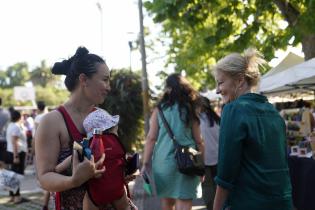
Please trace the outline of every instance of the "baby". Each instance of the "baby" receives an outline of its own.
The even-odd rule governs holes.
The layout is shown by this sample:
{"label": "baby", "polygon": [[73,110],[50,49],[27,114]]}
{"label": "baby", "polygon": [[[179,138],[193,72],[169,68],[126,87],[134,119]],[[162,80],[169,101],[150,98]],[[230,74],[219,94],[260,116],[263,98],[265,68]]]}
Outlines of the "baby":
{"label": "baby", "polygon": [[[97,210],[101,207],[108,205],[112,205],[116,210],[129,210],[136,209],[131,202],[127,197],[124,184],[124,172],[125,168],[124,161],[125,152],[124,149],[119,141],[117,132],[118,128],[119,116],[117,115],[113,116],[104,110],[100,109],[96,109],[87,116],[84,121],[83,124],[88,139],[93,139],[93,132],[94,128],[99,128],[103,130],[103,134],[102,135],[106,157],[104,163],[106,166],[106,170],[101,178],[94,178],[88,181],[87,188],[88,188],[83,201],[83,210]],[[70,166],[71,158],[68,157],[66,160],[56,166],[56,172],[60,173]],[[112,183],[118,183],[113,189],[109,189]],[[115,156],[116,159],[112,158]]]}

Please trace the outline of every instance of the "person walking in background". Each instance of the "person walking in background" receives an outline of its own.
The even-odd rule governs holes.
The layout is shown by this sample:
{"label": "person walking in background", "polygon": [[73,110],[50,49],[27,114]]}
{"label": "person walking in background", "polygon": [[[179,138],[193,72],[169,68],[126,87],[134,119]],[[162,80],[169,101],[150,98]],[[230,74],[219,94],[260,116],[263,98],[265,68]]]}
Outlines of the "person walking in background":
{"label": "person walking in background", "polygon": [[221,94],[224,105],[223,111],[221,117],[219,141],[219,155],[217,176],[215,178],[217,186],[213,210],[220,210],[224,209],[235,210],[291,210],[291,187],[286,154],[286,129],[284,121],[281,117],[276,109],[268,101],[266,97],[258,94],[252,93],[252,89],[256,86],[259,80],[259,66],[265,63],[261,55],[254,49],[250,48],[245,51],[243,55],[236,53],[231,54],[219,60],[214,69],[217,86],[217,93]]}
{"label": "person walking in background", "polygon": [[175,208],[177,210],[190,210],[192,207],[192,199],[196,198],[197,188],[199,181],[199,176],[190,176],[180,173],[177,167],[175,159],[175,149],[173,141],[169,136],[167,130],[163,124],[162,120],[157,107],[161,107],[167,121],[175,136],[179,144],[196,148],[203,153],[203,144],[200,133],[199,120],[197,113],[197,104],[198,92],[195,91],[185,78],[180,75],[175,73],[168,76],[166,80],[165,91],[157,106],[153,111],[150,121],[150,129],[147,136],[144,150],[143,165],[141,172],[142,174],[149,170],[149,164],[152,158],[152,170],[158,196],[161,198],[163,210],[170,210]]}
{"label": "person walking in background", "polygon": [[[82,210],[84,196],[86,191],[84,183],[91,178],[101,176],[105,169],[102,165],[105,158],[104,153],[98,162],[94,162],[94,156],[89,161],[86,157],[81,163],[79,161],[77,152],[73,152],[73,141],[80,142],[85,135],[83,125],[83,121],[89,113],[93,111],[96,105],[103,103],[110,90],[110,72],[104,60],[100,56],[90,53],[85,47],[79,47],[74,56],[61,62],[55,63],[52,69],[52,74],[57,74],[66,75],[65,84],[70,93],[70,98],[62,105],[59,108],[44,115],[36,131],[35,140],[35,158],[38,178],[42,188],[50,192],[56,192],[56,209],[71,209]],[[71,155],[73,155],[72,174],[59,174],[55,172],[55,166]]]}
{"label": "person walking in background", "polygon": [[10,119],[10,113],[6,111],[6,110],[2,108],[2,98],[0,98],[0,161],[5,161],[6,155],[6,135],[5,137],[6,129],[7,125]]}
{"label": "person walking in background", "polygon": [[[32,155],[35,155],[35,137],[36,129],[37,129],[39,125],[41,120],[46,113],[47,113],[46,109],[46,105],[44,101],[38,101],[37,104],[37,115],[35,116],[34,123],[33,135],[32,148]],[[43,206],[42,210],[48,210],[49,203],[50,197],[50,192],[46,191],[44,191]]]}
{"label": "person walking in background", "polygon": [[10,118],[10,113],[4,109],[2,107],[2,98],[0,98],[0,137],[4,137],[3,135],[5,134],[5,130],[8,122],[9,122]]}
{"label": "person walking in background", "polygon": [[[24,174],[25,166],[25,160],[27,149],[26,134],[22,121],[21,122],[22,117],[20,112],[16,110],[12,110],[11,115],[11,121],[8,126],[6,131],[7,149],[8,162],[11,164],[11,170],[17,173],[22,175]],[[16,189],[18,190],[16,192],[10,191],[11,200],[9,200],[15,203],[15,204],[19,203],[23,201],[20,195],[20,189]]]}
{"label": "person walking in background", "polygon": [[200,125],[201,135],[204,141],[205,146],[204,147],[204,155],[205,173],[205,177],[202,183],[202,196],[208,210],[212,210],[216,186],[214,180],[215,175],[216,177],[217,171],[218,154],[219,134],[219,127],[220,117],[216,114],[211,106],[209,99],[205,97],[200,97]]}
{"label": "person walking in background", "polygon": [[33,134],[32,149],[33,155],[35,151],[35,137],[36,129],[37,129],[39,125],[41,120],[46,113],[47,113],[46,106],[45,102],[43,101],[38,101],[37,104],[37,113],[34,119],[34,125]]}
{"label": "person walking in background", "polygon": [[32,164],[32,146],[33,136],[34,124],[34,120],[31,114],[27,113],[24,113],[23,116],[24,127],[26,128],[27,148],[28,147],[27,159],[27,163],[30,164]]}

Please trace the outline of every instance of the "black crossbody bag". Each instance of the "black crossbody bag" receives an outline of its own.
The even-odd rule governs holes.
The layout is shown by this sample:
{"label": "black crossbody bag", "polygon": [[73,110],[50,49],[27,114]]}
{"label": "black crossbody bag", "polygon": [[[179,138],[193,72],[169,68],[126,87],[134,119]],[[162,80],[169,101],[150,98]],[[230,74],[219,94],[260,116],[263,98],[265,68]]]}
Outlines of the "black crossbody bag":
{"label": "black crossbody bag", "polygon": [[175,149],[175,157],[178,169],[180,172],[186,175],[195,176],[195,175],[199,176],[203,176],[205,172],[204,164],[203,159],[201,152],[198,151],[191,147],[179,145],[167,121],[166,120],[162,110],[160,106],[158,106],[158,108],[161,118],[170,138],[173,142]]}

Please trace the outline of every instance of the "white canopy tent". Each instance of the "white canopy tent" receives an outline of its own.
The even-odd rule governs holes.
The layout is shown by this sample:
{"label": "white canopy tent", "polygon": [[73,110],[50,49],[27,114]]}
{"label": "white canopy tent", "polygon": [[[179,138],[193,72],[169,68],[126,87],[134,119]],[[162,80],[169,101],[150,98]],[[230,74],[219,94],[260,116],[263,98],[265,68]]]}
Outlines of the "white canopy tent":
{"label": "white canopy tent", "polygon": [[288,53],[278,65],[269,70],[267,73],[262,76],[262,78],[265,78],[273,75],[280,72],[284,71],[289,68],[293,66],[304,62],[304,58],[292,52],[288,52]]}
{"label": "white canopy tent", "polygon": [[286,93],[300,91],[315,91],[315,58],[307,61],[293,66],[287,69],[262,78],[259,87],[257,91],[265,95],[277,95],[282,93]]}

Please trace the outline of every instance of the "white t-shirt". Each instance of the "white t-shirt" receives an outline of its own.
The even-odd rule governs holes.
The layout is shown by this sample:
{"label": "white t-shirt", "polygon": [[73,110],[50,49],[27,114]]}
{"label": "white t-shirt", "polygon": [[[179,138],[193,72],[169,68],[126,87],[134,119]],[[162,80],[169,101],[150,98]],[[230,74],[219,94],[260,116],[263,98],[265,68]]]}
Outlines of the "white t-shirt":
{"label": "white t-shirt", "polygon": [[46,113],[46,112],[39,114],[35,116],[34,123],[35,125],[33,129],[33,136],[35,136],[36,129],[37,129],[39,124],[43,117]]}
{"label": "white t-shirt", "polygon": [[7,128],[6,134],[7,146],[7,151],[12,152],[13,152],[13,147],[12,140],[13,136],[17,136],[18,138],[18,152],[23,152],[21,151],[27,152],[27,146],[25,130],[22,126],[17,123],[10,122]]}
{"label": "white t-shirt", "polygon": [[42,113],[37,115],[36,116],[34,120],[35,123],[38,124],[39,124],[42,118],[46,113]]}
{"label": "white t-shirt", "polygon": [[201,113],[200,118],[200,129],[202,137],[204,141],[205,147],[205,157],[204,161],[206,166],[212,166],[217,164],[218,160],[218,152],[219,132],[219,128],[218,124],[214,123],[213,127],[210,127],[210,123],[206,114],[205,113]]}

